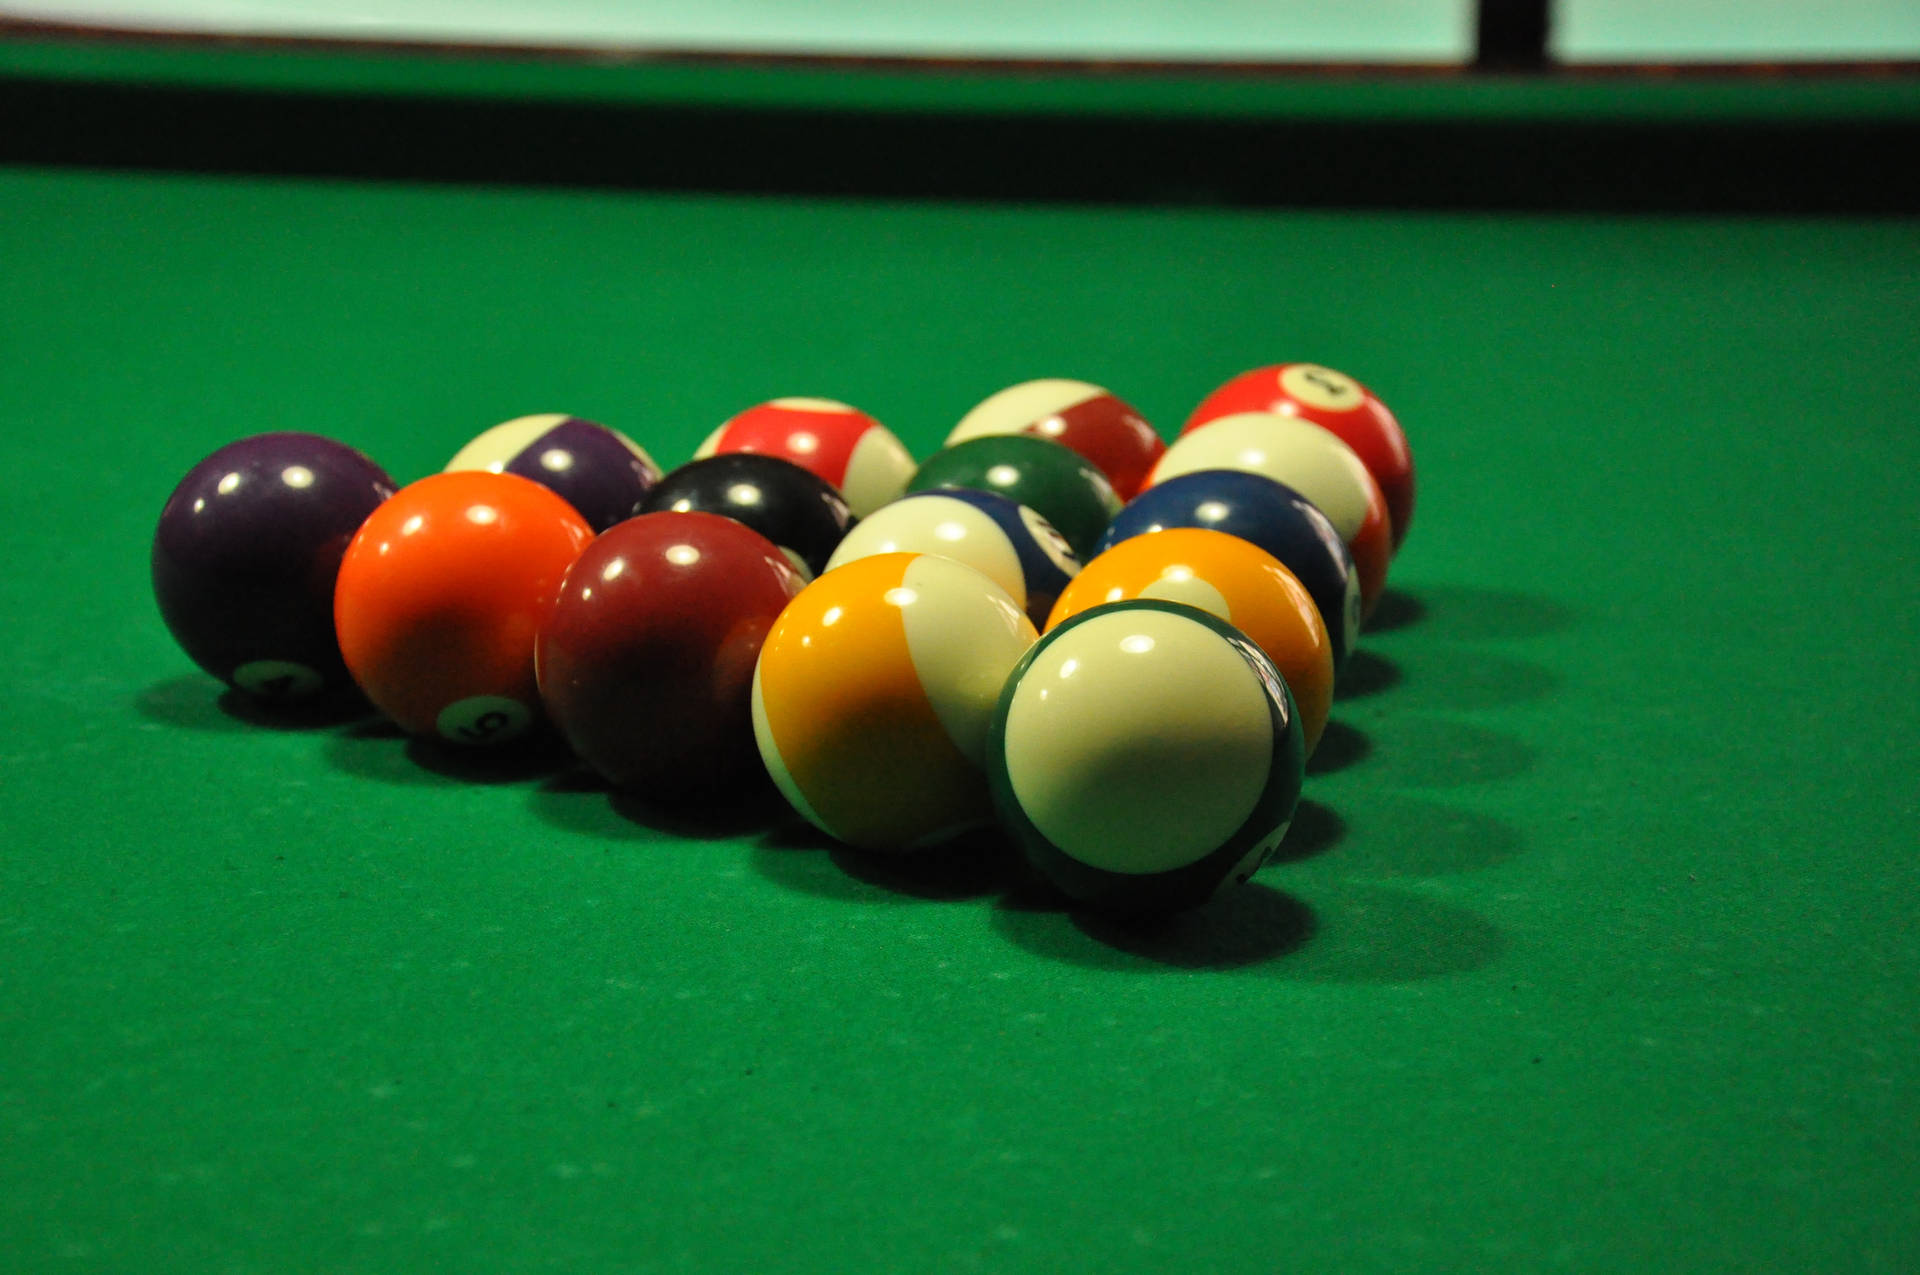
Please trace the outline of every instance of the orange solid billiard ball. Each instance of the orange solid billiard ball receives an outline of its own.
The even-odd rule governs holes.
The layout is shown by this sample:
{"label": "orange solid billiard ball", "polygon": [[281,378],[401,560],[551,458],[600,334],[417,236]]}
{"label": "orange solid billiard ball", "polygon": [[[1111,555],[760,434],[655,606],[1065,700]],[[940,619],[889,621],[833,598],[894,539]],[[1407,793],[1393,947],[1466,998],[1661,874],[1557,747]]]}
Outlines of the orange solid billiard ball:
{"label": "orange solid billiard ball", "polygon": [[1278,559],[1252,543],[1222,532],[1195,528],[1171,528],[1125,540],[1097,556],[1065,587],[1046,622],[1049,633],[1076,614],[1104,604],[1142,599],[1181,603],[1205,611],[1237,628],[1273,662],[1292,691],[1303,731],[1305,752],[1310,756],[1322,733],[1331,708],[1334,682],[1334,652],[1319,610],[1303,584]]}
{"label": "orange solid billiard ball", "polygon": [[590,527],[564,499],[531,480],[508,474],[464,470],[431,476],[403,488],[374,511],[348,546],[335,586],[335,624],[343,657],[353,678],[372,703],[410,733],[468,745],[494,745],[522,735],[536,720],[540,704],[534,666],[536,636],[553,608],[566,570],[594,537]]}

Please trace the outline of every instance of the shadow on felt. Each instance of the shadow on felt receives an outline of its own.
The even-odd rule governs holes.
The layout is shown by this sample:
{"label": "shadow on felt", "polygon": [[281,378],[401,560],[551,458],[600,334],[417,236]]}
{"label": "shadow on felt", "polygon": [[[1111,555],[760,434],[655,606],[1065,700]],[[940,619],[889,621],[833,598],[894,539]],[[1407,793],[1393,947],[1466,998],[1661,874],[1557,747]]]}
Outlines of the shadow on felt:
{"label": "shadow on felt", "polygon": [[271,701],[236,690],[210,676],[196,673],[166,678],[148,685],[135,695],[134,708],[143,718],[164,726],[212,732],[241,732],[250,730],[299,731],[325,731],[376,717],[376,711],[356,690],[348,689],[307,700]]}
{"label": "shadow on felt", "polygon": [[1566,604],[1555,599],[1507,590],[1457,586],[1423,586],[1416,592],[1389,587],[1364,629],[1368,635],[1391,635],[1417,627],[1424,638],[1462,642],[1497,641],[1539,637],[1561,632],[1573,626],[1578,614]]}
{"label": "shadow on felt", "polygon": [[1015,887],[1025,867],[1010,841],[996,830],[982,828],[925,849],[897,852],[865,850],[843,844],[796,817],[790,817],[761,836],[752,853],[753,867],[769,880],[787,888],[822,897],[857,902],[954,902],[984,898]]}
{"label": "shadow on felt", "polygon": [[774,786],[763,776],[748,776],[721,791],[690,794],[681,800],[669,800],[615,787],[586,765],[577,763],[534,786],[529,797],[535,814],[549,824],[566,831],[625,840],[658,840],[660,836],[707,841],[741,838],[760,833],[787,816],[787,808]]}
{"label": "shadow on felt", "polygon": [[389,720],[375,717],[349,724],[329,735],[324,753],[329,763],[341,771],[384,783],[421,786],[466,785],[511,785],[543,779],[571,765],[571,756],[556,735],[539,727],[523,738],[489,749],[469,749],[412,736]]}
{"label": "shadow on felt", "polygon": [[1396,663],[1362,646],[1352,652],[1336,679],[1334,700],[1341,702],[1364,698],[1393,688],[1402,681],[1402,672]]}
{"label": "shadow on felt", "polygon": [[1343,720],[1331,717],[1326,723],[1314,752],[1305,764],[1305,773],[1310,776],[1322,776],[1336,773],[1365,759],[1372,750],[1372,745],[1366,734]]}
{"label": "shadow on felt", "polygon": [[1004,897],[992,913],[994,924],[1010,940],[1036,955],[1090,968],[1123,971],[1240,969],[1279,962],[1308,943],[1316,928],[1314,914],[1303,900],[1259,881],[1226,888],[1203,906],[1173,914],[1118,917],[1064,907],[1060,899],[1031,893]]}

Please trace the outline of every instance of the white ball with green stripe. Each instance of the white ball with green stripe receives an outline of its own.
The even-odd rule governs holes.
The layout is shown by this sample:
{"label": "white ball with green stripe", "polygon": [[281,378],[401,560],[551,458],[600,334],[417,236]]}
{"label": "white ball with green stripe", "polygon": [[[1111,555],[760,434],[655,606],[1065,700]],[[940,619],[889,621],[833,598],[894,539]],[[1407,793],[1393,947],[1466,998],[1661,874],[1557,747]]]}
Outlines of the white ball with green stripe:
{"label": "white ball with green stripe", "polygon": [[1039,872],[1070,898],[1087,907],[1122,912],[1170,911],[1202,904],[1224,885],[1246,881],[1272,855],[1285,835],[1300,795],[1305,752],[1301,726],[1285,680],[1264,653],[1225,621],[1180,603],[1140,600],[1103,605],[1081,613],[1047,633],[1016,666],[1001,696],[988,745],[989,778],[998,816]]}

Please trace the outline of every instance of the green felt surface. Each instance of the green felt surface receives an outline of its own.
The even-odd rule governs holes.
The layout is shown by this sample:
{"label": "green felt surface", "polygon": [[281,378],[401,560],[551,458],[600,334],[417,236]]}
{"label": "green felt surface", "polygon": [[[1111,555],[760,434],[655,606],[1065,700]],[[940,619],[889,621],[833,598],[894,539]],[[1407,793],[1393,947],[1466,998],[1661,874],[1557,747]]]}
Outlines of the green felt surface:
{"label": "green felt surface", "polygon": [[[0,451],[18,493],[0,585],[10,684],[0,756],[0,1265],[13,1272],[808,1271],[1912,1270],[1920,1260],[1914,739],[1920,294],[1914,222],[1266,213],[561,193],[10,169],[0,174]],[[1384,629],[1368,636],[1286,855],[1243,893],[1160,931],[1121,931],[1004,898],[993,871],[895,865],[830,850],[763,807],[669,820],[546,766],[452,762],[364,724],[278,729],[245,720],[169,643],[147,590],[147,538],[171,483],[216,444],[261,428],[316,429],[364,446],[404,478],[431,471],[479,428],[524,411],[570,410],[616,423],[671,463],[730,411],[776,393],[833,395],[867,407],[924,454],[972,402],[1011,380],[1059,374],[1109,383],[1168,431],[1215,381],[1278,357],[1318,358],[1366,378],[1402,412],[1421,467],[1421,502]]]}

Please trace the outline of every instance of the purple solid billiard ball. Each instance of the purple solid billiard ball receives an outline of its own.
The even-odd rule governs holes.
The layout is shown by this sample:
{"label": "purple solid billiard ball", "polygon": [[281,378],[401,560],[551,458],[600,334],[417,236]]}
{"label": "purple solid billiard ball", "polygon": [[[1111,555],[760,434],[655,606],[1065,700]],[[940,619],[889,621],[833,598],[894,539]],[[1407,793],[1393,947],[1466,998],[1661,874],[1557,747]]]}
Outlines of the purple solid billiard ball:
{"label": "purple solid billiard ball", "polygon": [[345,690],[352,685],[340,656],[334,628],[334,584],[345,548],[366,517],[396,490],[392,478],[367,456],[339,442],[312,434],[281,432],[249,437],[220,448],[190,470],[163,507],[152,545],[152,580],[162,617],[181,648],[206,672],[265,701],[293,701]]}
{"label": "purple solid billiard ball", "polygon": [[510,473],[533,480],[566,499],[597,534],[639,513],[642,500],[661,477],[661,470],[641,446],[615,429],[583,418],[553,413],[517,417],[484,431],[460,450],[445,467],[447,471],[476,470]]}

